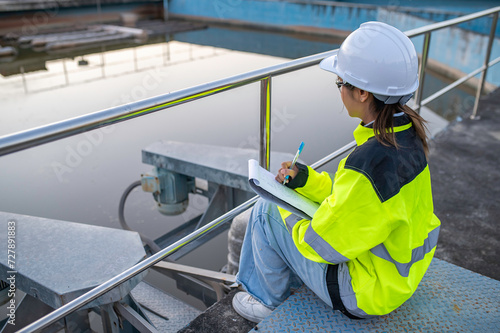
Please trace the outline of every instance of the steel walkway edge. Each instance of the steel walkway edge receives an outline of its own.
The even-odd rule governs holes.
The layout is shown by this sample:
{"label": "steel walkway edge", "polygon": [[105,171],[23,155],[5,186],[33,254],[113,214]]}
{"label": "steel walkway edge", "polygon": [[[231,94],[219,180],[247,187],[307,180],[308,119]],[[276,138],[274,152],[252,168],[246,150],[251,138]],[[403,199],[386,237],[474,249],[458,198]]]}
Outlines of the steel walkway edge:
{"label": "steel walkway edge", "polygon": [[399,308],[388,315],[373,319],[365,320],[351,320],[337,311],[333,311],[328,307],[311,291],[307,288],[303,287],[293,294],[268,317],[256,326],[251,332],[403,332],[500,332],[500,282],[449,263],[440,259],[434,258],[429,269],[413,297]]}

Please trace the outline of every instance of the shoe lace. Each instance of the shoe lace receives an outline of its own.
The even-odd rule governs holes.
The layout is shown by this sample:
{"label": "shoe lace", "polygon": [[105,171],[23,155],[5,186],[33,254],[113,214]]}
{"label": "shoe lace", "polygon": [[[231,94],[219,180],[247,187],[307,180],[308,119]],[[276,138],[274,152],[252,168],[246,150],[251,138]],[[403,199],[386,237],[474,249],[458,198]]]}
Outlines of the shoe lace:
{"label": "shoe lace", "polygon": [[249,303],[254,303],[252,304],[258,303],[256,304],[261,304],[258,300],[251,295],[249,295],[248,300]]}

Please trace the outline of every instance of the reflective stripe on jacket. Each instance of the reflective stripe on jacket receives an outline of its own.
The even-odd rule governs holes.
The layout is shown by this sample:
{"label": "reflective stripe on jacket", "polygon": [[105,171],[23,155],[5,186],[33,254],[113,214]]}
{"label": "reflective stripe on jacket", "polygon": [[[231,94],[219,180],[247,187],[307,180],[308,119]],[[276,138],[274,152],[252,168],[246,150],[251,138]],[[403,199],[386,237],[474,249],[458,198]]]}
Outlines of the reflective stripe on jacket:
{"label": "reflective stripe on jacket", "polygon": [[398,148],[383,145],[374,138],[374,128],[359,126],[353,131],[357,146],[350,155],[340,162],[334,181],[326,172],[319,173],[308,167],[306,184],[295,191],[321,204],[311,221],[301,219],[280,208],[281,215],[299,251],[306,257],[314,261],[338,265],[339,293],[345,307],[351,314],[362,318],[387,314],[403,304],[415,291],[430,264],[436,247],[440,223],[433,210],[430,175],[422,145],[407,115],[393,118]]}

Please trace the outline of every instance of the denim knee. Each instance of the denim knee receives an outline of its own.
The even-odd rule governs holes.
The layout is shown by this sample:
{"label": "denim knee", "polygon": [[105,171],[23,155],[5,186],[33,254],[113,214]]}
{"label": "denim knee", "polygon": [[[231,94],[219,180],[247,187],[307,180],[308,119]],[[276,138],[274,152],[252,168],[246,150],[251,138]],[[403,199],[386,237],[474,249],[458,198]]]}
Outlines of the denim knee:
{"label": "denim knee", "polygon": [[252,213],[253,214],[257,216],[264,214],[268,214],[272,211],[273,207],[274,204],[260,197],[254,206]]}
{"label": "denim knee", "polygon": [[271,202],[261,198],[256,202],[251,214],[249,223],[265,222],[273,224],[277,224],[284,227],[284,223],[279,212],[277,205]]}

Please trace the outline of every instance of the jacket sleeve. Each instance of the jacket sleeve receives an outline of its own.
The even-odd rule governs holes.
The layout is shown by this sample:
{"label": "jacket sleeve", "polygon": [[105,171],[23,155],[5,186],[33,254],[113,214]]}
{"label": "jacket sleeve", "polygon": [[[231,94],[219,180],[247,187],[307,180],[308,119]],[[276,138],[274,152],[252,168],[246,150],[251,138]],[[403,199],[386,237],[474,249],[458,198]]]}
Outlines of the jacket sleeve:
{"label": "jacket sleeve", "polygon": [[[289,186],[294,188],[297,192],[301,194],[315,202],[319,203],[323,202],[326,198],[332,194],[333,187],[332,189],[333,182],[331,176],[326,172],[319,173],[313,169],[309,166],[301,165],[299,168],[299,175],[296,177],[297,179],[302,178],[302,180],[298,186]],[[304,171],[303,168],[307,168]],[[305,173],[305,177],[303,176]]]}
{"label": "jacket sleeve", "polygon": [[[358,172],[344,169],[340,165],[333,186],[333,192],[321,204],[311,221],[303,220],[287,221],[287,225],[297,247],[304,256],[313,261],[336,264],[353,259],[386,240],[391,231],[391,214],[380,200],[375,192],[371,183],[365,176]],[[319,191],[316,197],[318,199],[327,192],[326,188]]]}

